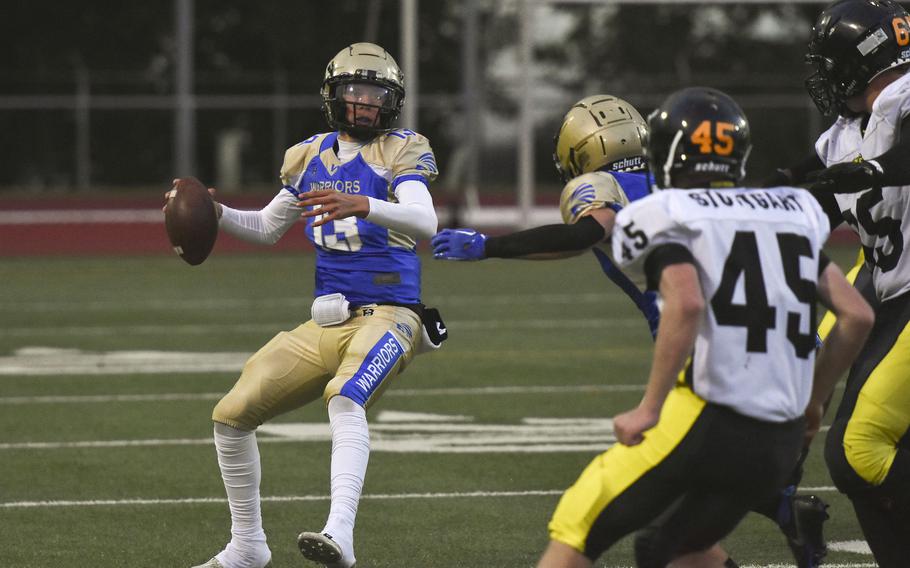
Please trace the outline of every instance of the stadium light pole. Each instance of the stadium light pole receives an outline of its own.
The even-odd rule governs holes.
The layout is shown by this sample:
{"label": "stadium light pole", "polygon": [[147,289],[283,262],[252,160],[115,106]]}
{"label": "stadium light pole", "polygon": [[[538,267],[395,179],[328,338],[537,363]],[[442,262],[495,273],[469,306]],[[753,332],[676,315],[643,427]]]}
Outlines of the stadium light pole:
{"label": "stadium light pole", "polygon": [[519,113],[518,138],[518,185],[519,227],[526,228],[531,226],[531,217],[534,198],[534,169],[533,165],[534,145],[533,110],[533,27],[534,22],[533,15],[535,4],[528,0],[522,0],[519,10],[519,69],[522,96]]}
{"label": "stadium light pole", "polygon": [[194,74],[194,53],[193,49],[194,37],[194,0],[175,0],[175,27],[176,31],[175,66],[175,134],[174,155],[175,174],[179,177],[189,176],[195,174],[195,104],[193,96]]}
{"label": "stadium light pole", "polygon": [[75,185],[77,189],[88,189],[91,184],[91,130],[90,109],[91,99],[89,73],[81,59],[76,66],[76,80],[77,88],[75,100],[75,119],[76,129],[75,152]]}
{"label": "stadium light pole", "polygon": [[478,15],[477,0],[466,0],[463,7],[464,31],[462,38],[462,88],[464,123],[465,127],[462,135],[467,153],[461,187],[453,189],[457,197],[450,206],[450,223],[457,225],[461,218],[461,207],[469,205],[476,206],[478,202],[479,153],[481,140],[481,96],[479,76],[478,54],[479,50]]}
{"label": "stadium light pole", "polygon": [[401,126],[416,131],[418,127],[418,104],[419,86],[417,52],[417,0],[401,0],[400,20],[401,24],[401,40],[400,45],[402,68],[404,75],[407,101],[402,110],[402,117]]}

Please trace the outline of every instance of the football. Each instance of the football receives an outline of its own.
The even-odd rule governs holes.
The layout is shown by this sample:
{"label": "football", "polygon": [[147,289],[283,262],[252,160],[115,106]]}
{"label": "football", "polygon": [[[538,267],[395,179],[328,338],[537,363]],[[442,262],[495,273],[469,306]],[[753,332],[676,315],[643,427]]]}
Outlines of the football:
{"label": "football", "polygon": [[190,265],[199,265],[205,260],[214,247],[218,230],[218,221],[213,200],[205,185],[196,178],[191,177],[178,179],[173,191],[169,195],[165,213],[165,225],[170,242],[175,252]]}

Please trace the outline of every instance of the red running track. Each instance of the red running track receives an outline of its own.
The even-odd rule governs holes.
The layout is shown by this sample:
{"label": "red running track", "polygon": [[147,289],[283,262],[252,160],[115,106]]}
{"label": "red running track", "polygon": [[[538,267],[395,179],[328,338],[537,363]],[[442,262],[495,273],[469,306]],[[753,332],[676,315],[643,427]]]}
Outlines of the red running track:
{"label": "red running track", "polygon": [[[167,239],[160,199],[115,196],[111,197],[87,197],[68,195],[53,197],[0,199],[0,257],[162,254],[174,254]],[[290,231],[276,244],[270,247],[253,245],[241,241],[223,232],[219,234],[214,254],[249,252],[312,251],[312,247],[307,241],[301,224]],[[259,209],[269,202],[273,195],[229,197],[223,200],[229,205],[241,209]],[[859,243],[856,235],[848,229],[841,228],[832,234],[830,242],[838,244]]]}

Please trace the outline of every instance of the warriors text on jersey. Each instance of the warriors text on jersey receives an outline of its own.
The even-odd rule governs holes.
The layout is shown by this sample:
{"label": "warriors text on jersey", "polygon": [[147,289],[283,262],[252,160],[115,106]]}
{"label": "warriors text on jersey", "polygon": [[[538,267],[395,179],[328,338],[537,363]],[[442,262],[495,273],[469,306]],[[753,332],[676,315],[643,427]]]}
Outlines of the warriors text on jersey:
{"label": "warriors text on jersey", "polygon": [[[866,261],[872,270],[874,287],[879,300],[892,299],[910,290],[910,258],[903,254],[905,243],[910,241],[910,186],[875,188],[852,194],[836,194],[835,198],[844,220],[858,233],[864,249]],[[883,90],[874,102],[871,115],[864,129],[862,117],[850,118],[840,117],[816,142],[816,151],[827,167],[839,163],[875,158],[886,152],[898,141],[902,121],[910,115],[910,74],[906,74]]]}
{"label": "warriors text on jersey", "polygon": [[[420,302],[420,265],[413,238],[358,217],[334,220],[316,228],[307,223],[306,234],[317,250],[315,295],[342,292],[352,304],[387,302],[412,304]],[[294,195],[313,190],[329,189],[391,201],[395,200],[394,189],[401,182],[416,178],[428,184],[438,174],[434,156],[426,138],[409,130],[399,129],[377,137],[366,144],[354,158],[344,163],[339,161],[336,151],[337,132],[316,135],[290,148],[286,153],[280,176],[286,190]]]}
{"label": "warriors text on jersey", "polygon": [[686,374],[696,394],[709,401],[730,407],[742,414],[766,421],[783,422],[802,416],[811,394],[815,341],[815,291],[820,267],[821,247],[829,234],[829,221],[810,193],[793,187],[770,190],[744,189],[706,190],[663,190],[631,204],[618,213],[612,236],[613,257],[624,267],[645,272],[649,254],[663,245],[682,245],[694,258],[706,304],[696,341],[692,362]]}

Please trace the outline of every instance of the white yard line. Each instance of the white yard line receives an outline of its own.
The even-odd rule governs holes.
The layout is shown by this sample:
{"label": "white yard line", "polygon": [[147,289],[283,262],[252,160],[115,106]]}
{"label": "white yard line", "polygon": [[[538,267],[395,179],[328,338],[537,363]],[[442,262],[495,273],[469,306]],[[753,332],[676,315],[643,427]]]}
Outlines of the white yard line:
{"label": "white yard line", "polygon": [[[515,386],[459,388],[395,389],[394,387],[384,393],[383,398],[395,397],[505,395],[534,394],[640,392],[644,390],[644,384],[627,384],[625,385],[583,385],[561,386]],[[116,395],[84,395],[22,396],[0,397],[0,405],[47,404],[73,404],[123,402],[152,402],[175,401],[218,400],[224,395],[223,391],[211,393],[175,393]]]}
{"label": "white yard line", "polygon": [[[146,505],[183,505],[206,504],[227,504],[227,499],[223,497],[197,497],[193,498],[155,499],[80,500],[16,501],[0,502],[0,508],[14,509],[65,507],[127,506]],[[448,499],[457,498],[494,498],[558,496],[563,493],[564,489],[552,490],[502,491],[478,491],[458,492],[363,494],[361,499],[368,500]],[[290,496],[263,496],[261,501],[276,503],[318,501],[329,501],[329,495],[292,495]],[[805,488],[806,491],[819,492],[820,488]]]}
{"label": "white yard line", "polygon": [[[0,509],[40,509],[63,508],[161,506],[177,506],[215,504],[221,506],[228,504],[224,497],[195,497],[189,498],[155,499],[76,500],[13,501],[0,503]],[[549,490],[440,492],[369,494],[362,495],[361,500],[389,501],[408,500],[467,499],[474,499],[556,497],[563,493],[562,489]],[[262,496],[262,502],[268,503],[324,502],[331,498],[327,495],[290,495],[288,496]],[[876,563],[860,562],[858,563],[824,563],[827,568],[876,568]],[[797,568],[792,564],[773,564],[763,565],[745,564],[742,568]],[[808,487],[803,490],[816,493],[821,492],[834,491],[834,487]],[[838,542],[829,543],[833,549],[838,549]],[[856,547],[860,541],[851,541],[851,546]]]}
{"label": "white yard line", "polygon": [[[64,442],[36,442],[0,443],[0,450],[45,450],[91,448],[151,447],[198,445],[213,445],[213,438],[199,438],[197,439],[165,439],[82,441]],[[277,441],[278,442],[291,442],[291,439],[271,438],[263,438],[258,440],[260,443]]]}
{"label": "white yard line", "polygon": [[[48,501],[24,501],[0,503],[0,508],[90,507],[95,506],[171,505],[213,504],[227,504],[226,498],[220,497],[210,497],[206,498],[152,499],[91,500],[81,501],[60,500]],[[364,494],[360,499],[369,500],[441,499],[460,498],[522,497],[529,496],[551,496],[560,495],[564,490],[533,490],[529,491],[483,491],[428,493],[370,494]],[[327,495],[297,495],[295,496],[262,496],[262,502],[276,502],[327,501],[331,498]]]}
{"label": "white yard line", "polygon": [[[40,509],[63,508],[109,507],[164,506],[175,506],[216,504],[220,506],[227,504],[227,500],[222,497],[197,497],[189,498],[155,499],[79,500],[14,501],[0,503],[0,509]],[[488,491],[364,494],[362,500],[388,501],[405,500],[471,499],[516,498],[539,497],[556,497],[563,493],[562,489],[552,490],[503,491]],[[262,502],[268,503],[324,502],[331,498],[327,495],[291,495],[289,496],[262,496]],[[850,563],[826,563],[827,568],[875,568],[877,564],[868,562]],[[795,568],[794,564],[770,564],[766,565],[744,564],[742,568]],[[805,488],[806,491],[819,492],[835,489],[834,488]],[[836,550],[841,548],[837,542],[831,542],[832,549]],[[850,541],[851,546],[858,548],[861,541]]]}
{"label": "white yard line", "polygon": [[[377,452],[410,453],[444,453],[448,454],[469,453],[528,453],[601,452],[614,443],[612,428],[605,427],[600,431],[594,432],[584,428],[562,431],[548,427],[536,432],[526,426],[508,425],[480,425],[467,429],[452,425],[423,425],[419,428],[398,428],[386,425],[374,424],[371,428],[372,437],[371,450]],[[0,451],[51,450],[185,446],[210,446],[214,444],[213,438],[174,438],[167,439],[93,440],[0,443]],[[258,442],[264,444],[281,443],[330,442],[328,423],[308,423],[304,429],[289,435],[280,435],[281,424],[271,425],[263,430],[273,429],[278,435],[257,437]]]}
{"label": "white yard line", "polygon": [[[397,389],[393,387],[383,394],[383,398],[411,397],[516,395],[531,394],[613,393],[620,392],[640,392],[644,390],[644,384],[610,385],[528,386],[474,387],[455,388]],[[120,395],[72,395],[22,396],[0,397],[0,405],[55,404],[73,404],[123,402],[148,402],[218,400],[226,393],[220,392],[209,393],[171,393]],[[840,384],[836,388],[842,389],[844,385]]]}
{"label": "white yard line", "polygon": [[[413,453],[524,453],[601,452],[615,442],[610,419],[570,420],[561,425],[529,423],[511,424],[439,423],[384,423],[381,414],[371,427],[371,452]],[[92,440],[0,443],[0,451],[85,449],[83,448],[122,448],[214,445],[213,438],[176,438],[165,439]],[[279,443],[330,442],[331,436],[328,424],[323,422],[265,424],[260,427],[257,439],[260,443]]]}
{"label": "white yard line", "polygon": [[[135,350],[98,352],[44,347],[24,347],[7,356],[0,356],[0,377],[90,375],[201,373],[223,372],[238,373],[251,354],[247,352],[202,352]],[[433,356],[439,358],[456,359],[501,358],[511,356],[533,359],[562,357],[621,356],[640,351],[644,353],[650,350],[650,345],[643,344],[640,348],[564,349],[527,349],[443,350]]]}
{"label": "white yard line", "polygon": [[[296,322],[292,321],[245,324],[224,323],[208,324],[182,324],[102,326],[11,326],[0,329],[0,337],[21,337],[74,335],[95,337],[113,335],[207,335],[217,332],[221,334],[230,333],[244,333],[275,332],[294,328],[304,322],[301,320]],[[636,317],[623,318],[521,319],[455,320],[447,323],[449,329],[456,330],[546,329],[594,329],[624,327],[645,329],[646,324],[642,318]]]}

